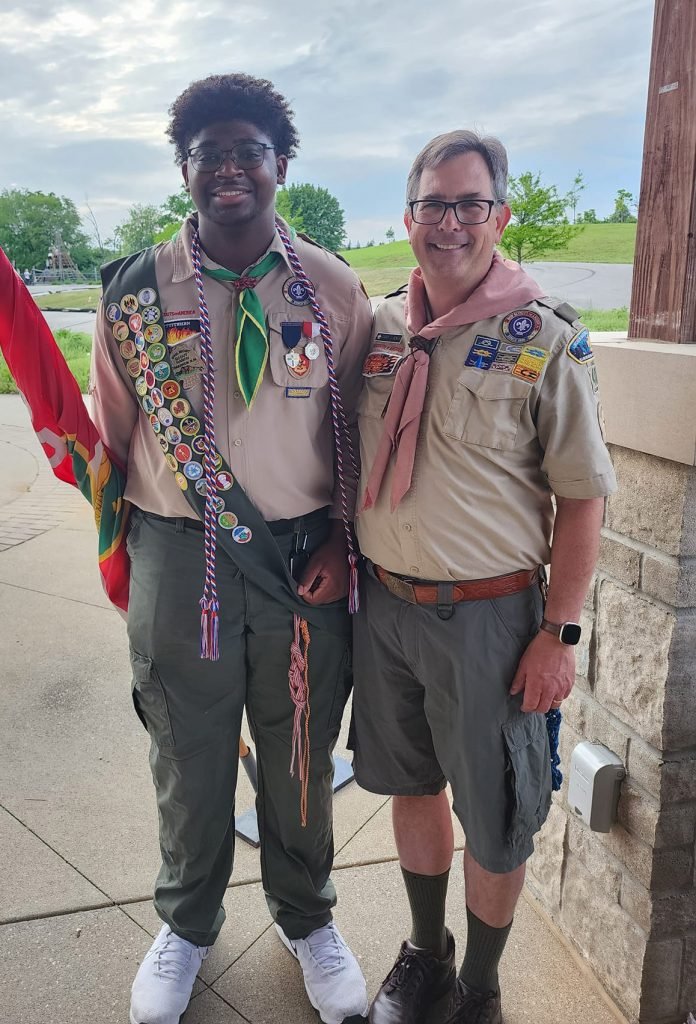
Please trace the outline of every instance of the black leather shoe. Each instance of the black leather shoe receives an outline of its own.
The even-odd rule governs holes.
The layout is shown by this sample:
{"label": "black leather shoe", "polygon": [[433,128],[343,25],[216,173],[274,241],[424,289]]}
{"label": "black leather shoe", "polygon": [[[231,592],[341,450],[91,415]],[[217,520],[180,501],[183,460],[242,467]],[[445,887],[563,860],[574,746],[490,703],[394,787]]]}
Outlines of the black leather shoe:
{"label": "black leather shoe", "polygon": [[500,991],[483,993],[471,989],[459,978],[452,996],[444,1024],[502,1024],[501,1000]]}
{"label": "black leather shoe", "polygon": [[383,983],[370,1008],[368,1019],[371,1024],[423,1024],[428,1010],[454,988],[456,982],[454,938],[447,930],[447,953],[441,960],[429,950],[415,947],[408,941],[403,942],[397,960]]}

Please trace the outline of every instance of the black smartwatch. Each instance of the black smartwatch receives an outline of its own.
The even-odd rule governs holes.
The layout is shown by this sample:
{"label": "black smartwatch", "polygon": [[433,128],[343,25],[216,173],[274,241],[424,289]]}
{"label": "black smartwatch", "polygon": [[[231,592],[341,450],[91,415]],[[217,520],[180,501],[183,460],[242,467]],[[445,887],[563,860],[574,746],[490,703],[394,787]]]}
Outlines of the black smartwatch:
{"label": "black smartwatch", "polygon": [[581,626],[577,623],[571,622],[567,622],[560,624],[554,624],[543,618],[541,623],[540,628],[552,634],[558,638],[560,642],[568,646],[574,646],[578,644],[582,633]]}

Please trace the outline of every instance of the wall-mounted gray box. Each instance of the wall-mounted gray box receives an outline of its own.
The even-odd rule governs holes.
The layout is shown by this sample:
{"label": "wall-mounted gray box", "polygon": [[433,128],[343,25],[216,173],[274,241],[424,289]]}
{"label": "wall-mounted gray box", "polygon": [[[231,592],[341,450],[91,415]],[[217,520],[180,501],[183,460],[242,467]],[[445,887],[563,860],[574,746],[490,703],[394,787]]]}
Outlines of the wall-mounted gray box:
{"label": "wall-mounted gray box", "polygon": [[625,776],[625,768],[619,757],[601,744],[583,741],[574,748],[571,758],[568,799],[571,808],[595,832],[609,832],[616,817],[621,782]]}

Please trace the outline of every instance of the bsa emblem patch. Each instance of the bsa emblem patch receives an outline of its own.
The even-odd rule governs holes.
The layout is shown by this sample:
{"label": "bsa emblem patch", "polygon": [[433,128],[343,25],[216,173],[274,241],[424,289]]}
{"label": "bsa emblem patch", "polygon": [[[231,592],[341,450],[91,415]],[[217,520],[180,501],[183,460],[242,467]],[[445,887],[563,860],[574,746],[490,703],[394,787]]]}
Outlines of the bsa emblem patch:
{"label": "bsa emblem patch", "polygon": [[282,289],[284,297],[290,304],[299,306],[308,305],[312,296],[314,295],[314,287],[310,282],[308,287],[296,277],[292,277],[285,281]]}
{"label": "bsa emblem patch", "polygon": [[541,331],[542,321],[538,313],[531,310],[518,310],[512,312],[505,317],[502,324],[502,332],[506,339],[511,342],[531,341]]}
{"label": "bsa emblem patch", "polygon": [[403,357],[396,353],[379,351],[373,351],[368,354],[363,364],[362,373],[365,377],[385,376],[393,374],[402,361]]}
{"label": "bsa emblem patch", "polygon": [[568,343],[566,350],[568,354],[576,363],[583,364],[588,362],[594,358],[589,341],[589,331],[585,327]]}

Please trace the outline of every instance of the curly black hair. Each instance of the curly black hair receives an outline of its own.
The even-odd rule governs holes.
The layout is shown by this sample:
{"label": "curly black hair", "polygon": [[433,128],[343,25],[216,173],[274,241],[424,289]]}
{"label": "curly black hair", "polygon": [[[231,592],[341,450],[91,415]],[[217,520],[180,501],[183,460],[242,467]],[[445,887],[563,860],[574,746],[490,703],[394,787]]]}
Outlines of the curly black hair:
{"label": "curly black hair", "polygon": [[191,139],[202,129],[213,123],[232,120],[248,121],[264,131],[272,141],[278,154],[291,159],[296,155],[299,144],[299,137],[293,123],[294,112],[281,94],[276,91],[270,81],[239,73],[223,75],[214,75],[192,83],[174,102],[169,110],[170,118],[166,134],[175,147],[175,161],[181,165],[187,158],[187,152]]}

